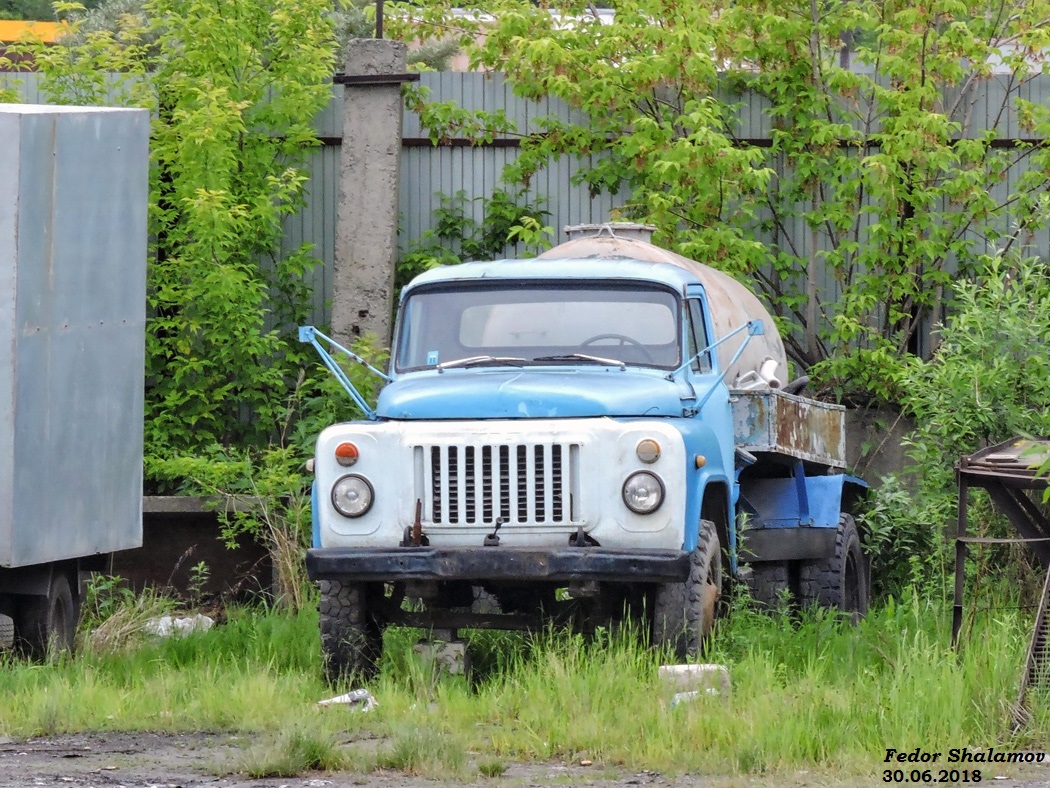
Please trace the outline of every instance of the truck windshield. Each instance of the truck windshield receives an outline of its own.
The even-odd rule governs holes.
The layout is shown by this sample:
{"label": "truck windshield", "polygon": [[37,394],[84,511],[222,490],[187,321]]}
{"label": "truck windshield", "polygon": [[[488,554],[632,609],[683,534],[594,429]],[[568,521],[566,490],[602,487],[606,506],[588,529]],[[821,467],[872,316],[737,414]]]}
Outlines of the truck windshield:
{"label": "truck windshield", "polygon": [[519,366],[531,364],[618,364],[673,369],[680,363],[679,299],[671,289],[634,283],[629,286],[588,282],[573,284],[525,281],[435,287],[417,290],[408,296],[402,312],[396,367],[398,372],[440,366]]}

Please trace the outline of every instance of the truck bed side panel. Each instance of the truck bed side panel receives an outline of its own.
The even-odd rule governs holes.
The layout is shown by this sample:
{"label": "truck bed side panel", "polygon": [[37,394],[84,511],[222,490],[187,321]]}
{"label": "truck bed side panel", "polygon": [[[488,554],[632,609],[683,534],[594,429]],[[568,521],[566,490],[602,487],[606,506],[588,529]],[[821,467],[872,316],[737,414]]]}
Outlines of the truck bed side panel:
{"label": "truck bed side panel", "polygon": [[16,116],[14,144],[0,151],[0,171],[13,165],[19,172],[13,217],[0,211],[0,230],[13,220],[17,246],[12,257],[10,238],[0,239],[0,278],[17,277],[17,287],[0,290],[1,370],[5,436],[0,441],[9,451],[0,462],[0,490],[11,489],[11,507],[0,509],[0,566],[15,567],[141,546],[143,403],[148,116],[145,111],[84,108],[5,108],[0,112]]}
{"label": "truck bed side panel", "polygon": [[845,409],[841,406],[783,393],[774,389],[731,392],[734,427],[737,446],[752,453],[772,453],[840,469],[845,467],[845,438],[844,417]]}
{"label": "truck bed side panel", "polygon": [[12,550],[13,471],[14,457],[14,420],[15,305],[13,295],[16,291],[18,241],[17,228],[17,216],[19,177],[19,116],[0,112],[0,140],[6,140],[0,151],[0,220],[0,566],[9,563]]}

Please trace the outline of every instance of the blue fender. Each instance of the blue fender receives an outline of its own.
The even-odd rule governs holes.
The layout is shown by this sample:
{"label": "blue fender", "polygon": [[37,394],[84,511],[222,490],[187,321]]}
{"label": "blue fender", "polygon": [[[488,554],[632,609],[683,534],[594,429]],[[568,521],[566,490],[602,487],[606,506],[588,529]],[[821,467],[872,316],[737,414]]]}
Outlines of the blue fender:
{"label": "blue fender", "polygon": [[[686,451],[686,474],[688,495],[683,532],[683,550],[690,552],[696,548],[699,537],[699,527],[703,499],[710,485],[716,483],[724,485],[726,492],[726,511],[729,518],[729,547],[732,556],[734,536],[731,523],[736,485],[731,470],[727,469],[724,453],[721,448],[724,444],[717,432],[701,420],[684,420],[677,425],[683,435]],[[698,454],[706,458],[705,464],[701,468],[696,468],[695,459]]]}
{"label": "blue fender", "polygon": [[846,474],[837,474],[821,476],[803,476],[799,466],[794,477],[786,478],[760,478],[741,482],[741,498],[744,508],[755,518],[751,526],[762,528],[791,528],[796,527],[837,528],[841,512],[850,509],[853,501],[867,489],[867,484],[859,478]]}

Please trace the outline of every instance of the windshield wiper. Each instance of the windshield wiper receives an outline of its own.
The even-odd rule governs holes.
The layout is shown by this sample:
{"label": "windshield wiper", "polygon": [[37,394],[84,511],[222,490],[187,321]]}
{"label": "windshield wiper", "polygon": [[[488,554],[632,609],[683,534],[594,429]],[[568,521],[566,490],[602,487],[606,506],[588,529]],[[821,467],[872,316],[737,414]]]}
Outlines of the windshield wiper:
{"label": "windshield wiper", "polygon": [[445,362],[437,365],[436,368],[440,373],[449,368],[489,365],[499,365],[522,366],[526,363],[526,359],[518,357],[498,357],[487,355],[479,355]]}
{"label": "windshield wiper", "polygon": [[603,357],[579,353],[572,353],[570,354],[553,355],[536,357],[531,361],[583,361],[595,364],[617,366],[625,370],[626,368],[626,363],[619,360]]}

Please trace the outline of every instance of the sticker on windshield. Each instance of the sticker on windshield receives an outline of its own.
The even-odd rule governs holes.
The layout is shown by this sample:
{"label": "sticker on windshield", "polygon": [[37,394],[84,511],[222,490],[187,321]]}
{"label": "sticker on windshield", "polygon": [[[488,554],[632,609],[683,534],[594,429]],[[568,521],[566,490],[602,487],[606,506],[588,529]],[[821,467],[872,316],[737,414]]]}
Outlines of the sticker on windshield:
{"label": "sticker on windshield", "polygon": [[436,350],[432,350],[427,352],[427,359],[426,363],[429,365],[434,365],[438,364],[439,358],[439,352]]}

